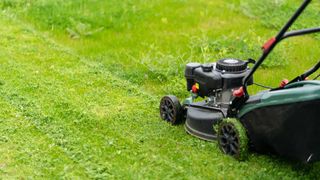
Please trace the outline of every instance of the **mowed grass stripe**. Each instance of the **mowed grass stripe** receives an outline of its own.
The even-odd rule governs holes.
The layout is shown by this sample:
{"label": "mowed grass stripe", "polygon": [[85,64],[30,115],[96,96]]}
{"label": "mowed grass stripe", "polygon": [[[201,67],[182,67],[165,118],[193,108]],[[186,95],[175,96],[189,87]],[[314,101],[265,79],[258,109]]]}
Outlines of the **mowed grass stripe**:
{"label": "mowed grass stripe", "polygon": [[[153,107],[153,103],[148,102],[148,96],[129,96],[135,90],[130,90],[130,86],[124,82],[119,82],[106,73],[93,78],[90,74],[93,69],[81,63],[78,58],[73,57],[60,51],[50,49],[50,45],[45,44],[30,31],[25,29],[14,28],[9,31],[15,34],[14,45],[6,46],[8,48],[4,52],[2,75],[6,81],[2,92],[9,102],[16,107],[35,124],[38,129],[51,137],[56,144],[63,148],[67,155],[84,166],[92,177],[119,176],[142,176],[146,173],[151,176],[157,173],[169,176],[179,174],[175,169],[174,160],[179,157],[183,157],[185,153],[179,153],[172,156],[166,156],[170,152],[177,152],[183,144],[177,144],[175,140],[170,138],[172,132],[164,131],[164,129],[171,129],[168,131],[180,131],[175,134],[181,134],[182,139],[191,139],[185,136],[182,127],[172,128],[159,121],[157,109]],[[104,111],[101,119],[101,113],[91,113],[90,102],[86,103],[86,97],[90,97],[90,93],[83,94],[83,88],[85,88],[97,97],[99,87],[96,82],[93,87],[88,85],[86,81],[99,82],[99,77],[105,81],[102,85],[107,90],[100,98],[105,100],[105,105],[94,109]],[[45,71],[48,66],[52,67],[52,63],[59,70],[51,74]],[[160,166],[167,167],[160,170],[151,166]],[[28,48],[36,49],[35,54]],[[191,159],[181,158],[188,161],[191,165]],[[152,160],[147,158],[153,154]],[[95,105],[99,107],[98,99]],[[11,24],[5,24],[10,28]],[[187,168],[178,167],[182,170]]]}
{"label": "mowed grass stripe", "polygon": [[53,141],[44,134],[40,132],[33,124],[26,119],[22,113],[18,111],[4,100],[1,93],[0,102],[0,135],[0,176],[5,179],[27,178],[36,178],[34,177],[43,178],[72,178],[87,177],[87,176],[83,168],[66,156],[60,147],[55,145]]}
{"label": "mowed grass stripe", "polygon": [[[14,43],[5,51],[3,64],[5,72],[3,72],[4,77],[13,77],[6,79],[4,93],[11,104],[19,108],[23,114],[33,121],[40,130],[45,132],[59,145],[65,148],[67,154],[74,159],[82,163],[92,172],[91,175],[105,175],[106,166],[110,165],[110,160],[102,158],[108,156],[112,159],[112,153],[119,153],[112,146],[113,138],[108,139],[108,133],[115,138],[118,137],[120,142],[126,144],[131,144],[127,134],[121,130],[115,129],[114,121],[119,121],[120,125],[122,120],[128,124],[128,119],[135,120],[134,116],[141,117],[139,111],[129,114],[123,111],[132,106],[139,108],[139,102],[135,96],[121,97],[124,95],[128,95],[135,92],[128,87],[125,82],[118,82],[106,73],[97,76],[93,67],[89,72],[88,66],[79,63],[80,60],[69,55],[62,55],[63,51],[50,50],[40,39],[32,36],[32,33],[27,30],[14,27],[7,24],[11,33],[15,33]],[[99,118],[95,118],[89,115],[84,111],[91,112],[109,120],[104,122]],[[94,107],[91,102],[87,101],[92,96],[96,97]],[[56,66],[57,72],[45,65]],[[106,100],[103,104],[99,105],[99,98]],[[111,155],[102,148],[109,148]],[[145,100],[141,110],[146,109]],[[99,95],[101,88],[103,88],[103,93]],[[10,42],[2,41],[5,45]],[[127,126],[129,127],[135,122],[132,122]],[[121,143],[118,148],[123,149]],[[91,81],[95,84],[88,85]],[[121,138],[124,135],[127,139]],[[100,158],[102,165],[99,165]],[[16,42],[17,38],[21,41]],[[54,57],[52,60],[48,57]],[[9,37],[10,33],[5,36]],[[96,83],[100,83],[101,87]],[[82,92],[86,90],[90,92]],[[73,146],[81,146],[77,148]],[[35,50],[36,53],[31,52]],[[133,130],[131,133],[135,134]]]}

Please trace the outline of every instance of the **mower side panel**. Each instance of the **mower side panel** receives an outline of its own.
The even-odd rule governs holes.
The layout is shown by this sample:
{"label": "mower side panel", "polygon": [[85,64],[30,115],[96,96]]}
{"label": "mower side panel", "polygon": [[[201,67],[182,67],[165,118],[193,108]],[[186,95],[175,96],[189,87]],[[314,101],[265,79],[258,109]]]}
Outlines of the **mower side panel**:
{"label": "mower side panel", "polygon": [[314,83],[307,83],[301,86],[301,82],[299,86],[281,90],[265,92],[261,95],[261,99],[248,104],[241,110],[238,117],[247,130],[251,145],[252,145],[254,150],[263,153],[273,153],[288,158],[305,162],[311,162],[320,160],[320,93],[320,84]]}
{"label": "mower side panel", "polygon": [[267,106],[271,106],[285,104],[308,101],[315,99],[320,99],[320,81],[302,81],[304,82],[300,82],[294,83],[287,88],[279,90],[273,91],[264,91],[258,94],[253,96],[248,100],[250,102],[252,98],[253,99],[257,97],[260,99],[259,102],[250,103],[247,103],[240,111],[238,115],[239,118],[243,116],[245,114],[253,110],[258,108],[262,108]]}

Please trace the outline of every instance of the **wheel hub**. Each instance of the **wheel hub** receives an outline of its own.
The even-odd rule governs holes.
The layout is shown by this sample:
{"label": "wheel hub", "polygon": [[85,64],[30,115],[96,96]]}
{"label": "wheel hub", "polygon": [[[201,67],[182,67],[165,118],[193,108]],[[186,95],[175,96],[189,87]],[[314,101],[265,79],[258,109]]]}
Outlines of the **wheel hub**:
{"label": "wheel hub", "polygon": [[168,121],[171,121],[174,117],[173,107],[172,103],[168,100],[164,100],[163,106],[162,104],[161,107],[161,114],[164,119]]}
{"label": "wheel hub", "polygon": [[176,124],[180,122],[181,120],[181,107],[180,103],[176,97],[175,96],[167,95],[169,96],[164,96],[161,100],[159,110],[160,108],[160,115],[162,119],[172,124]]}
{"label": "wheel hub", "polygon": [[239,138],[237,133],[232,125],[228,124],[226,124],[220,129],[221,133],[221,138],[220,136],[219,142],[222,148],[225,153],[231,155],[235,155],[239,153]]}

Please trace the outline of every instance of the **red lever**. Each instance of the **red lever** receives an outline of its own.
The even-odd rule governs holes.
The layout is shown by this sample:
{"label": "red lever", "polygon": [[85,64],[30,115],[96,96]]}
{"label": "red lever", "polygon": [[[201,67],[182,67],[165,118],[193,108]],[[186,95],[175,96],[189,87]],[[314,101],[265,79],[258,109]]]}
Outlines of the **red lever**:
{"label": "red lever", "polygon": [[192,91],[193,93],[197,93],[199,89],[199,88],[196,84],[192,86]]}
{"label": "red lever", "polygon": [[241,97],[245,94],[244,93],[243,87],[241,87],[238,89],[233,91],[233,96],[236,97]]}
{"label": "red lever", "polygon": [[267,41],[262,47],[262,49],[263,49],[265,53],[269,51],[270,47],[275,43],[276,39],[277,38],[273,37]]}
{"label": "red lever", "polygon": [[286,86],[289,82],[289,80],[287,79],[283,79],[280,84],[281,89],[282,88]]}

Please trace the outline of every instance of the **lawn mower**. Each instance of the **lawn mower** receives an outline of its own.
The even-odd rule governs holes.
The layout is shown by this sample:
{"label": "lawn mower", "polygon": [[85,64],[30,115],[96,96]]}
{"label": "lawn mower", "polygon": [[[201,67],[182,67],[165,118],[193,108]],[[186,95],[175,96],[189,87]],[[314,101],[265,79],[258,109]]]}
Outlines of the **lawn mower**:
{"label": "lawn mower", "polygon": [[[250,59],[245,61],[234,58],[221,59],[216,62],[203,64],[197,63],[190,63],[186,65],[185,72],[185,76],[187,84],[187,90],[192,94],[181,103],[176,96],[170,95],[164,96],[160,102],[160,115],[162,119],[172,124],[177,124],[185,121],[185,128],[188,133],[202,139],[212,141],[217,139],[219,147],[223,153],[230,155],[238,159],[243,159],[249,150],[253,150],[260,153],[274,154],[290,159],[308,163],[320,160],[320,113],[320,82],[318,79],[320,75],[315,76],[313,80],[306,80],[310,75],[315,73],[320,67],[320,60],[314,67],[290,81],[288,80],[283,80],[279,87],[267,89],[254,95],[249,95],[247,88],[249,85],[256,84],[253,80],[253,75],[276,46],[280,42],[286,38],[320,32],[320,27],[291,31],[287,31],[306,8],[310,4],[311,0],[305,0],[277,35],[265,43],[262,47],[262,55],[257,61]],[[199,97],[205,100],[195,100]]]}

